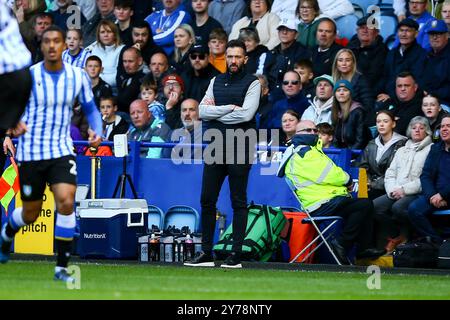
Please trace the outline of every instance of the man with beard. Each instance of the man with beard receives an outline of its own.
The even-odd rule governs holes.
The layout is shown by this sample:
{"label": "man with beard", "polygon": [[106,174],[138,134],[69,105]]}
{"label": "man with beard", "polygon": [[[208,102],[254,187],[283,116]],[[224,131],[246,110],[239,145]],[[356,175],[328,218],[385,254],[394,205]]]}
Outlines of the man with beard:
{"label": "man with beard", "polygon": [[227,72],[212,79],[207,91],[200,104],[200,116],[207,128],[216,134],[213,145],[219,144],[216,140],[223,142],[210,157],[206,157],[208,147],[205,151],[201,198],[202,218],[202,251],[197,253],[193,259],[184,264],[188,266],[203,266],[214,267],[212,252],[216,218],[216,204],[224,180],[228,176],[233,213],[233,239],[232,252],[221,266],[225,268],[241,268],[241,255],[248,215],[247,202],[247,183],[253,157],[252,151],[253,145],[246,140],[244,144],[238,139],[233,139],[230,145],[225,145],[228,135],[236,135],[236,131],[244,135],[249,133],[256,128],[255,114],[258,108],[261,94],[260,82],[255,76],[247,74],[243,69],[247,59],[245,44],[239,40],[233,40],[228,42],[226,50]]}

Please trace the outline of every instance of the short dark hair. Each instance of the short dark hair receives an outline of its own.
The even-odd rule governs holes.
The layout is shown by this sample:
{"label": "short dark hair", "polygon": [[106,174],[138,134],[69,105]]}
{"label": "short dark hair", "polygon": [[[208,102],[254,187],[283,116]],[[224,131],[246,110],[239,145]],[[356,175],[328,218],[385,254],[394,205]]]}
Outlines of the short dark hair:
{"label": "short dark hair", "polygon": [[316,127],[319,133],[324,134],[330,135],[334,135],[334,129],[332,125],[327,122],[324,122],[317,124]]}
{"label": "short dark hair", "polygon": [[307,59],[303,59],[296,61],[294,64],[294,68],[298,67],[302,67],[308,69],[312,72],[313,72],[313,64],[311,60]]}
{"label": "short dark hair", "polygon": [[46,12],[41,12],[37,14],[36,14],[33,19],[32,22],[32,26],[34,27],[38,18],[48,18],[50,19],[52,24],[53,24],[54,20],[53,16],[50,13]]}
{"label": "short dark hair", "polygon": [[226,47],[226,51],[229,48],[233,48],[238,47],[242,49],[243,49],[245,56],[247,53],[246,48],[244,42],[242,40],[236,39],[235,40],[231,40],[227,43]]}
{"label": "short dark hair", "polygon": [[410,77],[415,81],[413,82],[417,82],[415,76],[409,71],[403,71],[399,73],[398,73],[396,77],[397,78],[403,78]]}
{"label": "short dark hair", "polygon": [[324,17],[320,19],[319,26],[321,23],[326,21],[331,23],[334,27],[334,34],[337,34],[337,27],[336,23],[333,19],[326,17]]}
{"label": "short dark hair", "polygon": [[100,66],[102,66],[102,61],[99,57],[95,55],[93,55],[89,56],[86,60],[85,64],[86,66],[88,62],[91,61],[95,61],[100,63]]}
{"label": "short dark hair", "polygon": [[[107,95],[105,96],[101,96],[99,100],[99,104],[100,103],[105,100],[110,100],[112,102],[113,106],[116,106],[117,104],[117,100],[115,96],[111,95]],[[101,105],[97,106],[100,107],[100,106]]]}
{"label": "short dark hair", "polygon": [[145,28],[149,30],[151,33],[151,29],[149,24],[144,20],[137,20],[132,23],[132,28],[138,28],[140,29]]}
{"label": "short dark hair", "polygon": [[61,34],[63,40],[65,41],[66,37],[66,34],[64,30],[63,29],[56,25],[50,25],[42,34],[42,38],[44,38],[44,35],[49,32],[57,32]]}

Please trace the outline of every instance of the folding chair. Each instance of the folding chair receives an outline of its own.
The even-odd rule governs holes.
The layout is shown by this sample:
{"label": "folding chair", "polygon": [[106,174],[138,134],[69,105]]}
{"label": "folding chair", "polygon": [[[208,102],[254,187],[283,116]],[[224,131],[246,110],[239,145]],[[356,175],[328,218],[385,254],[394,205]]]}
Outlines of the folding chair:
{"label": "folding chair", "polygon": [[[302,204],[295,193],[296,189],[292,182],[286,177],[284,177],[290,189],[299,203],[301,212],[305,212],[308,217],[302,220],[302,224],[312,224],[316,231],[318,235],[288,263],[292,263],[315,243],[318,243],[316,247],[305,257],[300,261],[303,262],[318,249],[324,244],[325,244],[328,250],[338,265],[342,265],[341,264],[330,246],[327,240],[334,235],[334,232],[330,232],[326,237],[325,233],[338,223],[338,221],[342,221],[344,218],[337,216],[328,216],[312,217],[307,210],[305,210]],[[321,231],[318,225],[326,222],[332,222]]]}

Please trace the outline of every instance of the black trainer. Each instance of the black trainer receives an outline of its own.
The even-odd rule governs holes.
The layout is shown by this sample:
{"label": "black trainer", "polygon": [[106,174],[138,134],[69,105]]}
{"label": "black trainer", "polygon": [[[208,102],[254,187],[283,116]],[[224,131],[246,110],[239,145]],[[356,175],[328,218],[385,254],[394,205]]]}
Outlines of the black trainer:
{"label": "black trainer", "polygon": [[241,260],[239,256],[234,252],[227,257],[223,264],[220,265],[220,267],[227,268],[242,268]]}
{"label": "black trainer", "polygon": [[194,258],[185,262],[184,263],[185,266],[200,267],[215,267],[214,260],[211,254],[208,254],[202,251],[200,251],[195,254]]}

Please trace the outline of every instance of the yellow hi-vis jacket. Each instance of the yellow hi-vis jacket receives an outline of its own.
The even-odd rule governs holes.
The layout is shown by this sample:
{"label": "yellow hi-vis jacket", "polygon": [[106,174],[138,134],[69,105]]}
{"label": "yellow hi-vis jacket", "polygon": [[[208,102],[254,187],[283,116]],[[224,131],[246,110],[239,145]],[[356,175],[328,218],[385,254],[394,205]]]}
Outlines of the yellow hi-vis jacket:
{"label": "yellow hi-vis jacket", "polygon": [[311,212],[317,209],[323,204],[335,197],[340,196],[350,196],[346,186],[351,185],[352,180],[348,173],[338,166],[323,152],[321,139],[318,139],[316,145],[304,145],[292,146],[286,150],[279,171],[278,176],[282,177],[284,174],[295,188],[295,192],[304,209]]}

